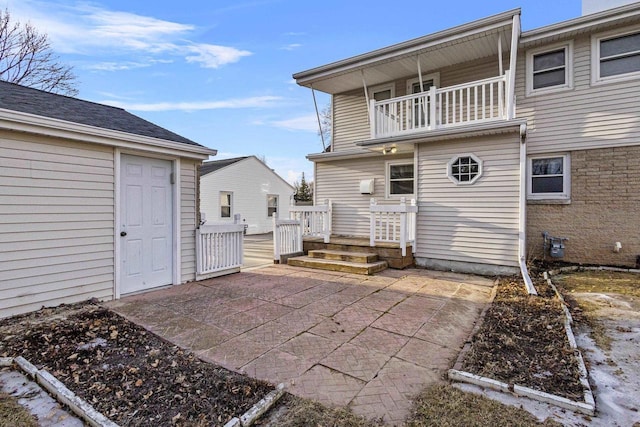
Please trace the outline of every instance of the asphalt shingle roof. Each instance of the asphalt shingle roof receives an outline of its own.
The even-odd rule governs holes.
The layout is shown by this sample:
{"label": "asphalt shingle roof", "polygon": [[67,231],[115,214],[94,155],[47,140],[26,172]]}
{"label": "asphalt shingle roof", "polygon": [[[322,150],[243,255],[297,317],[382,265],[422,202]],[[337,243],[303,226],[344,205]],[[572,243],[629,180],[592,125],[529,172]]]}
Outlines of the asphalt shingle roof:
{"label": "asphalt shingle roof", "polygon": [[245,159],[250,156],[243,156],[245,157],[240,157],[213,161],[205,162],[201,165],[199,171],[201,176],[211,173],[230,165]]}
{"label": "asphalt shingle roof", "polygon": [[154,124],[130,113],[123,109],[56,94],[3,81],[0,81],[0,108],[97,127],[186,144],[200,146],[200,144]]}

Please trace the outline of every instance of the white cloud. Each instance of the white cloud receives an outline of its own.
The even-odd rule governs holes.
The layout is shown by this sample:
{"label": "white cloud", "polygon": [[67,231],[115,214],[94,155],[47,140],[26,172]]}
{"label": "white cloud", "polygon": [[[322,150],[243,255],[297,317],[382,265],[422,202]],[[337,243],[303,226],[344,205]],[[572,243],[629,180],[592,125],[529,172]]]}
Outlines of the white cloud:
{"label": "white cloud", "polygon": [[186,56],[187,62],[195,62],[199,63],[206,68],[217,68],[223,65],[239,61],[242,57],[251,55],[251,52],[244,50],[240,50],[230,47],[206,44],[197,44],[187,47],[188,51],[194,54]]}
{"label": "white cloud", "polygon": [[302,46],[302,44],[296,43],[291,43],[293,44],[289,44],[280,48],[282,50],[286,50],[291,51],[296,49]]}
{"label": "white cloud", "polygon": [[[22,22],[30,21],[39,31],[46,33],[54,49],[61,53],[72,53],[82,55],[114,55],[120,58],[126,55],[136,55],[136,61],[122,61],[123,65],[112,64],[108,61],[98,64],[93,68],[109,71],[129,69],[133,63],[140,63],[138,56],[142,53],[146,56],[182,57],[189,63],[195,63],[206,68],[217,68],[223,65],[236,62],[242,57],[250,55],[249,51],[214,44],[198,43],[188,39],[196,29],[194,25],[174,22],[127,12],[109,10],[87,3],[77,3],[73,5],[53,4],[37,0],[6,0],[14,18]],[[146,67],[154,62],[143,61]]]}
{"label": "white cloud", "polygon": [[317,118],[315,114],[308,114],[310,115],[301,116],[283,120],[270,121],[269,124],[275,127],[293,131],[300,131],[317,132],[318,128]]}
{"label": "white cloud", "polygon": [[272,107],[277,105],[284,98],[275,96],[261,96],[257,97],[241,98],[218,101],[171,102],[145,103],[131,103],[109,100],[100,102],[104,104],[122,108],[132,111],[192,111],[224,109],[261,108]]}

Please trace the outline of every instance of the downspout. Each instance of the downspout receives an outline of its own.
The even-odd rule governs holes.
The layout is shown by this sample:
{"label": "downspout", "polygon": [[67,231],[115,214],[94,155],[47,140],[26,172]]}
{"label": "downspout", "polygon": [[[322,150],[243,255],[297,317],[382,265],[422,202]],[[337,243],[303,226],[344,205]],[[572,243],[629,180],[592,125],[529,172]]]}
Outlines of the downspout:
{"label": "downspout", "polygon": [[528,271],[526,263],[526,175],[526,134],[527,128],[526,124],[520,124],[520,183],[519,206],[519,231],[518,254],[521,273],[523,279],[529,295],[538,295]]}
{"label": "downspout", "polygon": [[[520,183],[519,206],[519,230],[518,255],[521,274],[529,295],[538,295],[528,271],[526,263],[526,185],[527,181],[526,166],[527,162],[526,137],[527,128],[526,124],[520,124]],[[516,117],[515,104],[515,86],[517,55],[520,33],[520,15],[513,15],[512,36],[510,50],[510,62],[508,94],[508,104],[507,119],[510,120]]]}

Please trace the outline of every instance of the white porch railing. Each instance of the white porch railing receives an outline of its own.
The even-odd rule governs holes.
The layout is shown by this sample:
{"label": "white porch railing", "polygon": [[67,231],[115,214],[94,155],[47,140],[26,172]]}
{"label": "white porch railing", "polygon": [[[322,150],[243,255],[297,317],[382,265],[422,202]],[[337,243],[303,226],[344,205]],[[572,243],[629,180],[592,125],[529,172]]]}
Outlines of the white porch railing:
{"label": "white porch railing", "polygon": [[396,136],[404,134],[434,130],[442,128],[495,120],[506,120],[508,108],[506,85],[509,80],[509,70],[504,75],[444,88],[431,87],[429,91],[381,101],[370,100],[370,113],[371,138],[378,138]]}
{"label": "white porch railing", "polygon": [[370,246],[375,247],[377,242],[390,242],[399,243],[402,250],[402,256],[406,256],[406,248],[410,243],[415,254],[415,245],[416,221],[418,209],[415,200],[411,200],[410,204],[407,204],[405,198],[401,199],[400,205],[378,205],[375,198],[372,198],[370,202]]}
{"label": "white porch railing", "polygon": [[205,278],[234,273],[239,271],[243,263],[243,246],[244,224],[238,223],[232,224],[223,224],[201,225],[199,229],[196,229],[196,253],[197,275],[198,280]]}
{"label": "white porch railing", "polygon": [[273,217],[273,233],[274,255],[274,263],[280,263],[283,257],[303,253],[303,227],[300,220],[290,219],[285,219],[281,220],[277,218],[277,212]]}
{"label": "white porch railing", "polygon": [[302,227],[302,236],[323,237],[325,243],[328,243],[332,229],[332,200],[326,199],[324,205],[308,206],[289,206],[290,219],[301,221]]}

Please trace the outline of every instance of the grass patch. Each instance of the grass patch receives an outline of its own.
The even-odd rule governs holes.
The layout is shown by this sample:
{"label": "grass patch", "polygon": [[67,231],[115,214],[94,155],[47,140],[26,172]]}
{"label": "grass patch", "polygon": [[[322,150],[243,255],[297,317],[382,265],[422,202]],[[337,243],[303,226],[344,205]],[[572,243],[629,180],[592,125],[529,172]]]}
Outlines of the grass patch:
{"label": "grass patch", "polygon": [[37,427],[38,425],[37,421],[24,407],[19,404],[15,398],[5,393],[0,393],[0,427]]}
{"label": "grass patch", "polygon": [[640,299],[640,275],[632,273],[607,271],[581,271],[573,273],[568,273],[556,276],[552,279],[562,290],[568,301],[574,308],[575,314],[575,307],[579,308],[578,316],[582,318],[591,330],[591,336],[598,347],[606,351],[610,351],[612,340],[608,334],[605,326],[598,319],[598,312],[602,307],[602,305],[582,297],[578,297],[574,294],[616,294]]}
{"label": "grass patch", "polygon": [[464,392],[449,385],[442,384],[427,388],[420,394],[415,403],[414,411],[407,423],[409,427],[436,426],[519,426],[523,427],[544,425],[549,426],[560,426],[562,425],[550,419],[541,424],[534,416],[523,409],[505,405],[480,395]]}
{"label": "grass patch", "polygon": [[375,420],[369,420],[363,417],[356,415],[347,408],[340,407],[336,408],[326,407],[319,403],[309,400],[293,396],[289,396],[287,400],[287,411],[280,417],[274,425],[281,427],[345,427],[373,427],[384,426],[383,422]]}
{"label": "grass patch", "polygon": [[611,293],[636,297],[640,297],[640,275],[632,273],[605,271],[584,271],[582,272],[564,274],[554,277],[552,281],[560,283],[565,290],[570,293]]}

